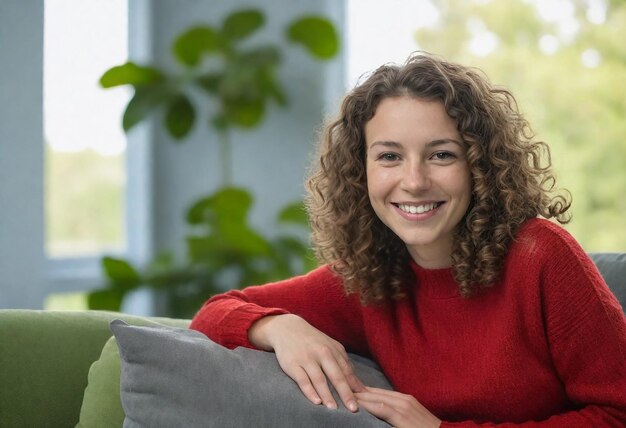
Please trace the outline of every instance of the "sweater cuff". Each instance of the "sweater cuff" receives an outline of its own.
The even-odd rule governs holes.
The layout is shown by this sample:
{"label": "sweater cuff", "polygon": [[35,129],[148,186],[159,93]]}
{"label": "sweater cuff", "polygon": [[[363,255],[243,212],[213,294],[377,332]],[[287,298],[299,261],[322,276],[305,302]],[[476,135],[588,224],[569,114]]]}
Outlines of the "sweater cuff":
{"label": "sweater cuff", "polygon": [[253,349],[258,349],[248,340],[248,331],[255,322],[262,318],[267,316],[288,314],[289,312],[279,308],[266,308],[251,304],[247,304],[240,307],[235,311],[232,311],[225,316],[220,324],[219,341],[222,345],[230,349],[240,346]]}

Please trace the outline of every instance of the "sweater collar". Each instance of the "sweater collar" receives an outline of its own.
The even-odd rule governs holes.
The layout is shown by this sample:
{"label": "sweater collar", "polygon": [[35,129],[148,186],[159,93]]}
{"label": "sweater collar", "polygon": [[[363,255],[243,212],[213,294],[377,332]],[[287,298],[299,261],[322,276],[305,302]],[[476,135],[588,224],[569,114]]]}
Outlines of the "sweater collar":
{"label": "sweater collar", "polygon": [[417,279],[417,283],[415,291],[417,295],[432,298],[449,298],[460,297],[458,285],[453,275],[453,271],[451,267],[438,269],[427,269],[420,266],[411,259],[410,264]]}

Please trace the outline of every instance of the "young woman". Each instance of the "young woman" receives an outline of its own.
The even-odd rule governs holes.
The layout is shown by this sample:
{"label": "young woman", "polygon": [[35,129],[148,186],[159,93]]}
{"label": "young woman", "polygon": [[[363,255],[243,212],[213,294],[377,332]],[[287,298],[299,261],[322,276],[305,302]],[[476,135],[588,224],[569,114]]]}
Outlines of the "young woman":
{"label": "young woman", "polygon": [[[245,346],[274,351],[281,366],[313,403],[336,407],[327,383],[332,383],[346,407],[355,412],[359,406],[396,427],[472,427],[479,426],[614,427],[626,425],[626,321],[622,309],[585,252],[557,222],[565,223],[570,204],[567,195],[555,195],[548,146],[535,140],[509,91],[493,86],[479,71],[420,53],[401,66],[383,66],[345,97],[339,117],[326,128],[317,167],[308,182],[308,203],[314,241],[322,266],[306,275],[271,284],[230,292],[210,298],[194,318],[191,326],[227,347]],[[366,387],[352,372],[345,349],[376,359],[396,390],[392,392]]]}

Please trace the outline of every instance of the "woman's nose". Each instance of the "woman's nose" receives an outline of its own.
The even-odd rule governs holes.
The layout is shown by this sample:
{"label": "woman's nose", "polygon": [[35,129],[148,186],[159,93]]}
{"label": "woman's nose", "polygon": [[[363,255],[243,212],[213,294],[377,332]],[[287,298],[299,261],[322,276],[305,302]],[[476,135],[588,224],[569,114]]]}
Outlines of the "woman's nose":
{"label": "woman's nose", "polygon": [[418,161],[414,162],[407,162],[404,169],[402,181],[404,189],[409,192],[414,193],[430,188],[431,182],[428,166],[424,162]]}

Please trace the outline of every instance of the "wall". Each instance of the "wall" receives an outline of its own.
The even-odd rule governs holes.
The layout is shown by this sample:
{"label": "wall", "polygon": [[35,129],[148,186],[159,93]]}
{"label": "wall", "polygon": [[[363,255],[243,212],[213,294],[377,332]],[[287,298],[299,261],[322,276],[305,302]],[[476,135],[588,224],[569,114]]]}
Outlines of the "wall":
{"label": "wall", "polygon": [[43,20],[43,0],[22,1],[18,0],[0,1],[0,63],[2,70],[0,80],[0,168],[0,307],[39,307],[44,292],[42,288],[44,262],[43,247],[43,108],[42,104]]}
{"label": "wall", "polygon": [[[330,63],[322,63],[313,59],[299,47],[288,45],[283,36],[285,28],[290,21],[306,13],[324,14],[340,28],[343,18],[343,3],[328,1],[311,2],[302,0],[248,1],[201,1],[189,0],[177,2],[160,0],[152,3],[152,56],[160,66],[173,67],[170,51],[173,38],[191,25],[201,23],[216,25],[231,11],[247,7],[258,7],[266,13],[266,24],[252,42],[283,40],[281,44],[287,47],[280,74],[285,83],[290,102],[288,109],[272,106],[263,125],[249,132],[243,131],[233,135],[234,184],[250,189],[255,196],[251,222],[264,230],[271,230],[279,207],[302,197],[304,177],[323,117],[322,112],[334,103],[343,90],[343,62],[339,57]],[[185,232],[183,215],[190,202],[216,189],[220,184],[220,167],[216,136],[205,124],[210,114],[205,111],[193,133],[182,145],[172,143],[158,126],[154,128],[153,163],[153,236],[156,249],[175,248],[181,253]]]}

